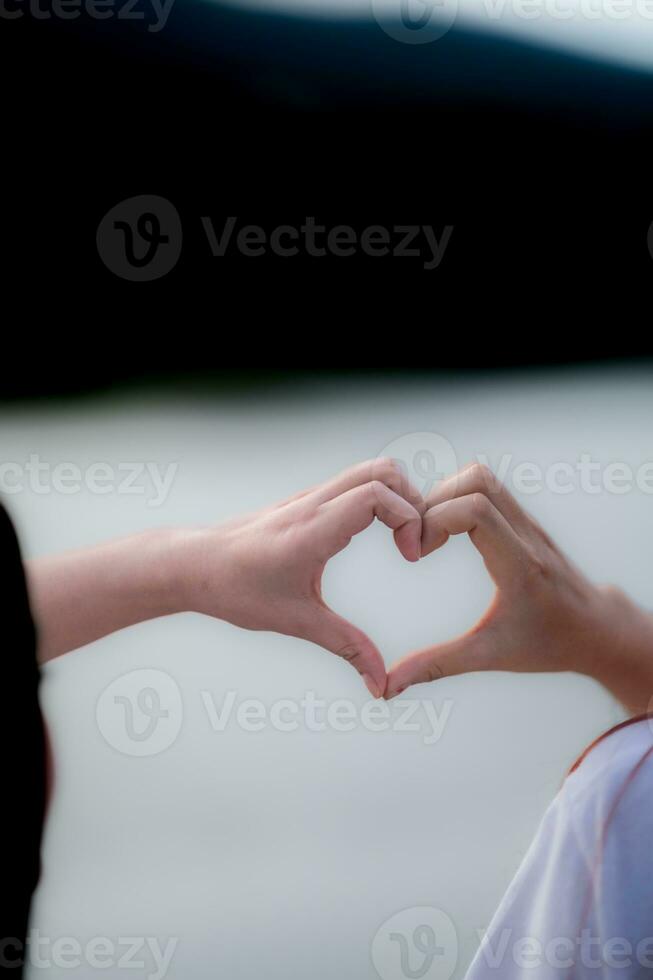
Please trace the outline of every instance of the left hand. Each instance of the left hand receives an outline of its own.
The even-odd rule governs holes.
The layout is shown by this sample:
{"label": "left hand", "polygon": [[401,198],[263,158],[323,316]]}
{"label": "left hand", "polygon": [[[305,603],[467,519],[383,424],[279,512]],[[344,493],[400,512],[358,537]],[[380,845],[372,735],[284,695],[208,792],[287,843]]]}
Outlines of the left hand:
{"label": "left hand", "polygon": [[474,464],[441,483],[429,497],[424,517],[421,549],[423,557],[442,547],[452,534],[467,533],[482,557],[496,588],[494,599],[481,620],[463,636],[413,653],[396,663],[389,671],[385,698],[396,696],[412,684],[475,671],[578,671],[599,680],[632,712],[648,710],[653,692],[653,617],[634,605],[619,589],[595,585],[574,566],[540,526],[486,467]]}

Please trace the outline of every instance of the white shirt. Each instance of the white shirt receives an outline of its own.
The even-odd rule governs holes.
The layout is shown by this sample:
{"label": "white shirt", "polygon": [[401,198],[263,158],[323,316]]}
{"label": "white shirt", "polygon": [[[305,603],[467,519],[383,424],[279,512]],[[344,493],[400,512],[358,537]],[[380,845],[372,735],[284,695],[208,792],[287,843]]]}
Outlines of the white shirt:
{"label": "white shirt", "polygon": [[613,732],[596,745],[568,778],[546,812],[539,831],[504,898],[467,973],[466,980],[562,980],[601,980],[605,978],[653,978],[653,720],[643,720]]}

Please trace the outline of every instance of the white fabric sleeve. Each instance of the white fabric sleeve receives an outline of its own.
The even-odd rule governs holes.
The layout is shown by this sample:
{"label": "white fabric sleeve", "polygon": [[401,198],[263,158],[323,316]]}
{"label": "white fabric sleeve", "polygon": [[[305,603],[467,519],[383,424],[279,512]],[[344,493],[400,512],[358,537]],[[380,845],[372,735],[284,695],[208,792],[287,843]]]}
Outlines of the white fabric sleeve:
{"label": "white fabric sleeve", "polygon": [[653,722],[644,720],[620,729],[599,742],[567,779],[546,813],[535,838],[488,929],[467,974],[465,980],[587,980],[653,978],[653,727]]}

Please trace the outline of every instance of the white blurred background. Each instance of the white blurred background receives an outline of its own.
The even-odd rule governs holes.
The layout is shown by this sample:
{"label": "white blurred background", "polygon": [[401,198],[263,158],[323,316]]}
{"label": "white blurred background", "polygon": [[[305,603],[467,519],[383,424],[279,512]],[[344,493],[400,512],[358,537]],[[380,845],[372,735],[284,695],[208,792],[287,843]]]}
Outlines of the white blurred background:
{"label": "white blurred background", "polygon": [[[47,940],[140,937],[178,940],[167,976],[187,980],[307,980],[359,980],[376,977],[371,944],[381,925],[401,910],[427,906],[444,910],[456,927],[459,949],[454,977],[462,977],[479,939],[569,765],[589,740],[622,717],[613,701],[592,682],[573,675],[478,675],[448,679],[413,691],[448,713],[441,739],[427,745],[421,731],[311,731],[245,730],[232,720],[221,732],[213,729],[202,692],[220,711],[224,698],[299,701],[309,690],[328,702],[346,697],[360,709],[369,698],[356,673],[344,663],[307,643],[186,615],[131,628],[50,664],[45,670],[41,697],[56,756],[56,791],[47,822],[42,877],[31,924]],[[415,432],[436,431],[450,442],[461,465],[481,454],[496,468],[504,454],[517,463],[576,462],[584,452],[600,463],[625,462],[635,469],[650,458],[651,373],[604,369],[501,377],[491,380],[429,379],[294,385],[292,390],[220,397],[133,393],[44,406],[2,408],[0,431],[3,459],[23,463],[33,453],[49,463],[150,462],[179,465],[166,501],[156,508],[148,485],[144,493],[36,492],[28,487],[6,499],[29,556],[92,543],[152,526],[219,521],[305,488]],[[465,537],[413,567],[401,560],[386,529],[375,524],[329,565],[324,586],[327,600],[376,639],[388,663],[412,648],[452,636],[472,624],[492,595],[482,562]],[[564,495],[545,490],[519,498],[591,577],[620,584],[645,605],[650,597],[651,495],[636,489],[622,494],[576,490]],[[106,742],[95,718],[98,701],[109,684],[129,671],[148,668],[167,672],[181,692],[183,719],[177,737],[166,750],[143,758],[127,754]],[[101,970],[82,964],[76,976],[122,977],[126,969],[115,964]],[[152,956],[141,954],[129,977],[156,976]],[[403,977],[388,949],[382,980]],[[48,976],[67,977],[72,969],[51,964]],[[426,979],[451,975],[436,964]],[[34,965],[31,980],[44,973]]]}

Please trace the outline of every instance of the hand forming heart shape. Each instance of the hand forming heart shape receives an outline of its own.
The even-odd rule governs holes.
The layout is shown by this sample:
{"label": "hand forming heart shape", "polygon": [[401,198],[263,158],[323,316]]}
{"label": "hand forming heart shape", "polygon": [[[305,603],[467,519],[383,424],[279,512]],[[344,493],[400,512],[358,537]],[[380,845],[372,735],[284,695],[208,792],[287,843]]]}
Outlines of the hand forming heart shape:
{"label": "hand forming heart shape", "polygon": [[[474,464],[440,483],[425,501],[406,479],[401,466],[391,459],[378,459],[358,465],[331,480],[262,511],[216,528],[194,532],[185,571],[189,609],[216,616],[248,629],[274,631],[308,639],[346,659],[359,671],[373,696],[391,698],[411,685],[469,671],[486,670],[560,670],[585,668],[584,655],[606,630],[605,594],[590,584],[567,560],[548,537],[487,468]],[[452,534],[467,533],[482,556],[498,591],[480,622],[460,638],[409,654],[386,671],[379,649],[365,633],[330,609],[321,596],[321,579],[327,561],[377,518],[393,530],[397,547],[408,561],[415,562],[441,547]]]}
{"label": "hand forming heart shape", "polygon": [[[632,713],[651,710],[653,618],[618,589],[594,586],[570,563],[540,527],[486,468],[475,464],[438,484],[425,501],[408,482],[398,462],[385,458],[358,465],[331,480],[263,511],[217,526],[152,530],[89,548],[25,562],[32,611],[38,625],[38,653],[41,663],[144,620],[193,610],[254,630],[272,630],[312,641],[348,660],[360,672],[373,696],[391,698],[412,684],[470,671],[489,670],[532,671],[572,670],[586,674],[606,686]],[[441,547],[452,534],[467,533],[482,556],[497,589],[485,615],[468,633],[451,641],[411,653],[386,671],[380,651],[365,633],[330,609],[321,595],[321,577],[328,560],[377,517],[392,529],[399,552],[412,563]]]}
{"label": "hand forming heart shape", "polygon": [[428,496],[422,522],[421,553],[423,557],[440,548],[452,534],[467,533],[482,557],[497,590],[487,611],[470,631],[454,640],[411,653],[389,668],[385,697],[392,698],[412,684],[440,679],[446,676],[484,670],[532,672],[575,670],[602,679],[612,672],[611,664],[624,646],[623,630],[618,626],[615,636],[615,617],[622,619],[624,597],[617,589],[595,587],[558,548],[537,522],[520,507],[516,500],[487,467],[474,463],[443,482]]}

